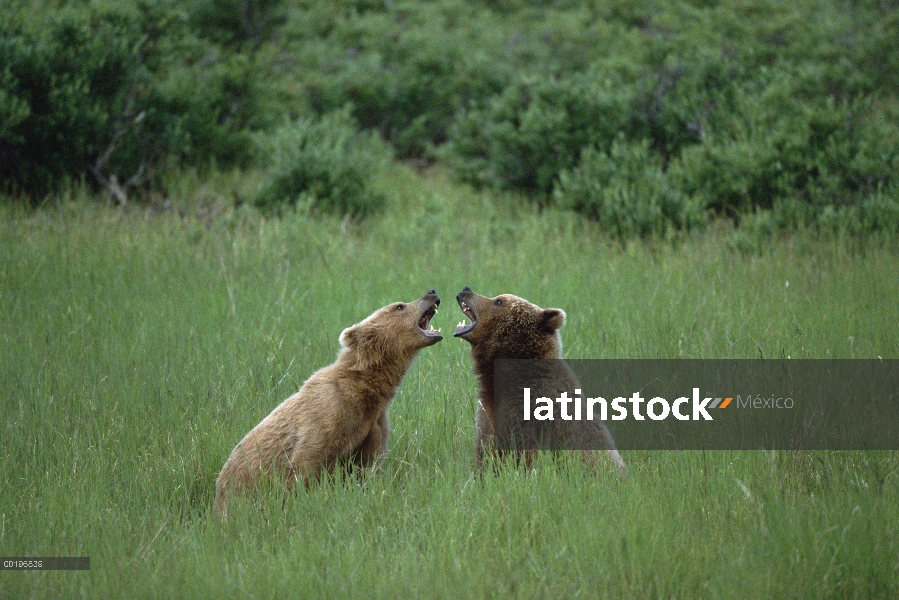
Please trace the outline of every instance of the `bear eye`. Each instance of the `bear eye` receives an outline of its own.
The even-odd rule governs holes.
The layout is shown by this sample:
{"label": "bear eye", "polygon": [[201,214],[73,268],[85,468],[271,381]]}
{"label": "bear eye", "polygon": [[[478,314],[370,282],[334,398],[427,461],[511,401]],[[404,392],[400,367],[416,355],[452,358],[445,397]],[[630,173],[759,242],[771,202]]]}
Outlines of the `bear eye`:
{"label": "bear eye", "polygon": [[497,298],[494,302],[494,305],[497,306],[502,306],[503,304],[503,303],[502,299]]}
{"label": "bear eye", "polygon": [[402,304],[398,304],[396,307],[396,310],[399,311],[403,310],[406,307]]}

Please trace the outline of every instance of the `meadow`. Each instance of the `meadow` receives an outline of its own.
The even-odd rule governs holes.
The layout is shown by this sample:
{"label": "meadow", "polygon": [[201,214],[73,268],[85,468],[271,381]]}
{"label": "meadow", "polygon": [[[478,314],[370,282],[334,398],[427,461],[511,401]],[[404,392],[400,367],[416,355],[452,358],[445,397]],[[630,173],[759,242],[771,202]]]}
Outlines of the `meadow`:
{"label": "meadow", "polygon": [[[116,208],[97,202],[76,186],[40,209],[0,205],[0,554],[7,556],[91,556],[90,571],[0,571],[0,598],[339,597],[882,598],[899,596],[899,455],[895,452],[692,451],[623,453],[631,472],[626,480],[586,473],[566,456],[541,460],[533,471],[509,467],[475,478],[472,469],[475,384],[466,343],[449,335],[461,317],[453,297],[465,285],[482,294],[514,293],[569,314],[562,336],[566,358],[858,358],[899,358],[899,257],[894,240],[807,231],[774,233],[715,224],[700,232],[624,242],[611,240],[581,216],[454,183],[438,169],[419,173],[397,166],[383,185],[392,192],[384,212],[362,222],[290,211],[277,217],[225,200],[227,186],[187,179],[182,190],[170,185],[172,205]],[[444,301],[433,323],[446,338],[418,356],[392,405],[391,451],[380,474],[359,480],[340,478],[291,493],[272,484],[255,505],[234,507],[226,524],[211,514],[215,478],[231,449],[251,427],[337,354],[340,331],[390,301],[415,299],[434,286]]]}

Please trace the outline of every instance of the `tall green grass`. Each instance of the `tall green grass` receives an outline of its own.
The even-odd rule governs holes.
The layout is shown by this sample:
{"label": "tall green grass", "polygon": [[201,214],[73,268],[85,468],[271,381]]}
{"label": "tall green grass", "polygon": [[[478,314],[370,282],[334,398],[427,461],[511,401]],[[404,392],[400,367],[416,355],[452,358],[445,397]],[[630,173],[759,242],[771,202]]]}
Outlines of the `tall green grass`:
{"label": "tall green grass", "polygon": [[[482,477],[471,476],[475,385],[466,344],[448,335],[460,317],[452,297],[466,284],[482,294],[514,293],[569,313],[562,336],[567,357],[899,357],[897,314],[899,259],[894,241],[866,242],[803,233],[779,239],[717,229],[693,237],[622,244],[607,241],[594,226],[564,212],[534,209],[452,185],[436,172],[423,177],[398,171],[387,184],[393,195],[386,214],[361,223],[291,214],[276,220],[217,198],[218,191],[194,187],[174,196],[174,210],[106,209],[76,193],[36,212],[0,207],[0,554],[11,556],[91,556],[91,571],[0,572],[0,597],[11,597],[679,597],[895,597],[899,591],[899,456],[894,452],[628,452],[629,478],[588,476],[567,458],[545,459],[531,472],[506,467]],[[227,524],[211,515],[215,477],[236,441],[318,368],[334,360],[340,331],[389,301],[414,299],[433,286],[445,301],[433,324],[446,332],[444,342],[423,351],[407,375],[392,408],[390,454],[381,474],[361,480],[338,480],[291,493],[272,485],[255,506],[235,506]]]}

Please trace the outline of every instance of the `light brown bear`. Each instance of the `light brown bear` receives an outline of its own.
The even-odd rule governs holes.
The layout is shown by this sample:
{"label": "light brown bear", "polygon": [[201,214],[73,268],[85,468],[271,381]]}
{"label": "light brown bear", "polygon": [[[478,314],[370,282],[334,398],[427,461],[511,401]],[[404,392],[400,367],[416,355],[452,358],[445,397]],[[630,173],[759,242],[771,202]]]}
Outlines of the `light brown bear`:
{"label": "light brown bear", "polygon": [[[489,298],[476,294],[466,286],[456,297],[462,312],[472,323],[461,322],[454,335],[471,343],[474,370],[479,380],[479,397],[476,416],[476,459],[478,466],[482,465],[485,452],[493,446],[496,419],[511,416],[495,414],[495,380],[494,361],[502,359],[561,359],[561,340],[558,330],[564,325],[566,316],[563,310],[555,308],[543,309],[519,297],[507,294]],[[589,464],[611,464],[623,475],[626,471],[625,463],[615,447],[611,434],[601,421],[586,421],[575,423],[569,421],[559,424],[558,434],[569,438],[562,441],[570,447],[592,448],[581,452],[582,459]],[[538,378],[534,395],[556,398],[556,392],[566,390],[570,392],[580,387],[576,376],[562,360],[547,361],[549,372]],[[515,416],[520,415],[521,400],[517,401],[503,402],[503,406],[516,411]],[[533,452],[524,455],[528,463],[533,457]]]}
{"label": "light brown bear", "polygon": [[439,330],[430,329],[430,322],[441,302],[434,289],[412,303],[397,302],[380,309],[361,322],[346,329],[340,335],[341,349],[335,363],[314,373],[295,394],[286,399],[244,437],[231,453],[216,481],[216,509],[222,517],[226,517],[227,494],[250,487],[264,475],[284,475],[288,486],[300,480],[307,484],[325,471],[333,472],[336,466],[377,467],[386,454],[390,431],[388,408],[407,370],[419,351],[442,340]]}

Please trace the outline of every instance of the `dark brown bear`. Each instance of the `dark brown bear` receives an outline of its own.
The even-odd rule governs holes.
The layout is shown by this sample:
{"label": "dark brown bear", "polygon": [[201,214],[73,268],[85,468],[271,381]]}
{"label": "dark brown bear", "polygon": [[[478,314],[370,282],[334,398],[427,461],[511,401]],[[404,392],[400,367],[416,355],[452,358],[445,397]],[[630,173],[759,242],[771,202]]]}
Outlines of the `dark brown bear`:
{"label": "dark brown bear", "polygon": [[[476,421],[476,460],[480,467],[486,449],[492,445],[497,421],[495,412],[494,361],[502,359],[561,359],[561,340],[558,330],[564,325],[566,316],[563,310],[555,308],[543,309],[517,296],[506,294],[491,298],[480,296],[466,287],[456,297],[462,311],[472,323],[461,322],[454,335],[471,343],[474,370],[479,380],[479,396]],[[563,436],[579,438],[565,440],[570,447],[603,448],[599,451],[585,450],[581,454],[585,462],[594,464],[608,461],[623,474],[626,467],[607,428],[601,421],[586,421],[573,427],[567,421]],[[551,375],[541,379],[534,394],[554,398],[557,391],[571,391],[579,387],[576,376],[562,361],[551,366]],[[522,406],[513,402],[503,406]]]}

